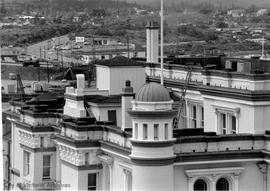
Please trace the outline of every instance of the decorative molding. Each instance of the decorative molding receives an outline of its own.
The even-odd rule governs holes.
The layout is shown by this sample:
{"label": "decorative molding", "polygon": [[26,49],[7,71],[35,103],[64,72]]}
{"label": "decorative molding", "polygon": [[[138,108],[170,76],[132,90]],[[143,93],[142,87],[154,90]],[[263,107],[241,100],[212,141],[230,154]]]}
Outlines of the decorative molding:
{"label": "decorative molding", "polygon": [[212,106],[215,110],[216,114],[218,112],[229,112],[235,114],[233,115],[238,115],[240,112],[240,108],[238,107],[233,107],[235,108],[223,106],[212,104]]}
{"label": "decorative molding", "polygon": [[230,174],[237,175],[239,176],[244,170],[244,168],[242,167],[231,167],[227,168],[217,168],[201,169],[189,170],[185,170],[186,175],[189,177],[201,176],[210,175],[213,177],[216,177],[218,175]]}
{"label": "decorative molding", "polygon": [[101,162],[107,164],[108,165],[112,165],[113,163],[113,158],[111,156],[103,154],[97,156],[100,160]]}
{"label": "decorative molding", "polygon": [[175,141],[175,140],[159,141],[155,140],[147,141],[141,141],[134,139],[130,139],[130,143],[131,141],[132,146],[141,147],[166,147],[173,146]]}
{"label": "decorative molding", "polygon": [[77,166],[73,164],[63,160],[61,160],[62,163],[74,169],[79,170],[98,170],[102,169],[102,164],[98,164],[86,165]]}
{"label": "decorative molding", "polygon": [[175,159],[175,157],[159,158],[143,158],[131,157],[130,155],[131,162],[132,160],[133,165],[142,166],[163,166],[172,165],[174,163]]}
{"label": "decorative molding", "polygon": [[30,151],[34,153],[45,152],[55,152],[56,151],[56,147],[51,147],[37,148],[32,148],[22,144],[20,144],[21,148],[25,149],[26,150]]}
{"label": "decorative molding", "polygon": [[152,117],[157,118],[172,117],[176,115],[177,114],[177,110],[164,110],[158,111],[160,110],[156,111],[140,111],[132,110],[128,110],[128,112],[132,117],[147,118]]}
{"label": "decorative molding", "polygon": [[69,145],[58,144],[59,155],[60,159],[74,165],[75,166],[80,166],[84,165],[83,154],[82,152],[68,146]]}

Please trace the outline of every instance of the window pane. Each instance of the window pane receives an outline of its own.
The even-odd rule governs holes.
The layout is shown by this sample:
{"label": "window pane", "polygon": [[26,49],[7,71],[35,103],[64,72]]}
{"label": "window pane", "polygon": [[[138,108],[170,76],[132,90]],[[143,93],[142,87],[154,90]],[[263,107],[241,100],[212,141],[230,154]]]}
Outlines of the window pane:
{"label": "window pane", "polygon": [[50,162],[51,156],[49,155],[43,155],[43,178],[50,178],[50,167],[51,169],[50,165]]}
{"label": "window pane", "polygon": [[148,137],[148,133],[147,130],[148,132],[147,125],[147,124],[143,124],[143,139],[147,139]]}
{"label": "window pane", "polygon": [[191,110],[192,114],[191,112],[191,118],[192,124],[191,128],[197,128],[197,110],[196,105],[192,105]]}
{"label": "window pane", "polygon": [[44,167],[43,170],[43,177],[50,177],[50,167]]}
{"label": "window pane", "polygon": [[219,191],[229,191],[229,181],[228,183],[227,179],[223,178],[221,178],[217,181],[216,186],[216,190]]}
{"label": "window pane", "polygon": [[138,139],[138,125],[139,124],[135,123],[135,139]]}
{"label": "window pane", "polygon": [[221,122],[222,128],[221,126],[222,130],[222,134],[227,134],[226,123],[226,114],[223,114],[222,112],[221,117]]}
{"label": "window pane", "polygon": [[167,122],[164,126],[164,132],[165,130],[164,135],[165,139],[168,139],[168,126]]}
{"label": "window pane", "polygon": [[90,173],[92,174],[88,174],[88,190],[96,190],[96,173]]}
{"label": "window pane", "polygon": [[89,153],[87,153],[89,152],[85,153],[85,164],[88,165],[89,163],[88,164],[89,158]]}
{"label": "window pane", "polygon": [[231,123],[232,133],[235,134],[236,132],[236,117],[234,116],[232,116],[231,121],[232,125]]}
{"label": "window pane", "polygon": [[43,158],[43,166],[50,166],[50,155],[44,155]]}
{"label": "window pane", "polygon": [[201,119],[204,120],[204,109],[205,108],[201,107]]}
{"label": "window pane", "polygon": [[158,127],[159,125],[158,124],[154,124],[154,139],[158,139]]}
{"label": "window pane", "polygon": [[207,191],[207,185],[205,181],[201,179],[197,180],[194,184],[194,191]]}
{"label": "window pane", "polygon": [[23,158],[24,162],[23,160],[24,164],[24,174],[23,172],[24,176],[26,176],[30,174],[30,153],[26,151],[24,151],[24,160]]}
{"label": "window pane", "polygon": [[40,137],[40,147],[44,147],[44,137]]}
{"label": "window pane", "polygon": [[194,109],[192,109],[193,113],[193,119],[196,119],[196,106],[191,107]]}
{"label": "window pane", "polygon": [[116,110],[108,110],[108,121],[114,122],[112,123],[115,125],[117,125],[117,119]]}

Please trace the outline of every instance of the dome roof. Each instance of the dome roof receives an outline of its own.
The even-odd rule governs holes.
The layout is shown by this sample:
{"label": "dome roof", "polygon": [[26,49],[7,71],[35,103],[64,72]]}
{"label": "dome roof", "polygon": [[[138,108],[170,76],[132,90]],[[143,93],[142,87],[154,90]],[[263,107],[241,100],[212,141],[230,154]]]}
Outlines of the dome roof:
{"label": "dome roof", "polygon": [[171,99],[168,91],[166,88],[159,84],[157,83],[151,82],[146,84],[139,90],[139,91],[136,96],[136,101],[151,102],[157,102],[170,101]]}

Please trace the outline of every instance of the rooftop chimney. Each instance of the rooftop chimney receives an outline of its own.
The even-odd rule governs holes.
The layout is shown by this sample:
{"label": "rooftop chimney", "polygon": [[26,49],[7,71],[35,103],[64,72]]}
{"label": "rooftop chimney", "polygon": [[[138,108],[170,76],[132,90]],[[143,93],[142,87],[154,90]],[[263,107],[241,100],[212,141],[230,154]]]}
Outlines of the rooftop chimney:
{"label": "rooftop chimney", "polygon": [[64,110],[64,114],[69,116],[78,118],[82,117],[86,117],[86,111],[84,107],[84,94],[85,82],[85,78],[84,74],[78,74],[76,75],[77,81],[77,88],[69,87],[66,88],[65,97],[66,102],[65,103]]}
{"label": "rooftop chimney", "polygon": [[127,80],[125,83],[126,86],[122,89],[122,95],[121,93],[122,98],[121,99],[122,117],[122,125],[121,129],[123,130],[127,129],[132,128],[132,122],[130,117],[128,113],[127,112],[128,109],[132,107],[131,102],[134,98],[135,97],[135,93],[133,93],[133,87],[131,87],[131,83],[130,80]]}
{"label": "rooftop chimney", "polygon": [[147,62],[152,63],[158,63],[158,56],[159,52],[158,45],[158,33],[159,28],[157,23],[152,21],[149,21],[146,26],[146,30],[147,48]]}

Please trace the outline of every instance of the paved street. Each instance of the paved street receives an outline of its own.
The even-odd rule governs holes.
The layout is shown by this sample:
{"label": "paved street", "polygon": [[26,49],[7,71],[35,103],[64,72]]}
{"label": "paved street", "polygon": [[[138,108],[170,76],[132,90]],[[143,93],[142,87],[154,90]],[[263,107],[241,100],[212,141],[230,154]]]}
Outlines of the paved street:
{"label": "paved street", "polygon": [[[43,58],[50,60],[57,60],[57,53],[53,48],[52,50],[52,46],[62,45],[69,41],[69,39],[67,35],[62,36],[58,37],[57,37],[47,40],[31,45],[27,47],[27,50],[28,54]],[[62,51],[58,51],[58,60],[61,61],[63,57],[64,67],[68,67],[70,65],[67,63],[76,63],[81,62],[75,59],[71,58],[69,58],[61,55],[64,55],[64,50]],[[45,52],[45,57],[44,58],[44,54]]]}

